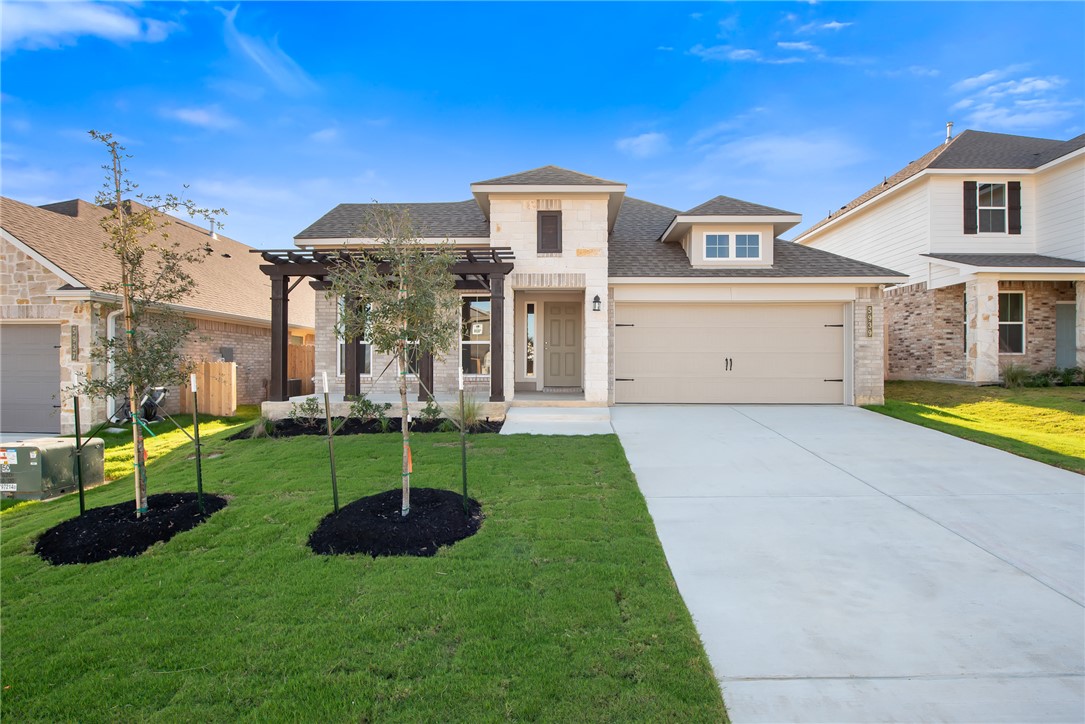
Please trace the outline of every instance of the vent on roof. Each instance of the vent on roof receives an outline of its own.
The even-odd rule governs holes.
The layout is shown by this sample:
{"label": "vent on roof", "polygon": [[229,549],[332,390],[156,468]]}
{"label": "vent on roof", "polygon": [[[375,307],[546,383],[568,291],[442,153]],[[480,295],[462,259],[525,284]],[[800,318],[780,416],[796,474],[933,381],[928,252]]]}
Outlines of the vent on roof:
{"label": "vent on roof", "polygon": [[224,258],[232,258],[230,254],[228,253],[223,253],[220,255]]}
{"label": "vent on roof", "polygon": [[949,144],[952,139],[952,130],[954,123],[951,121],[946,123],[946,135],[945,144]]}

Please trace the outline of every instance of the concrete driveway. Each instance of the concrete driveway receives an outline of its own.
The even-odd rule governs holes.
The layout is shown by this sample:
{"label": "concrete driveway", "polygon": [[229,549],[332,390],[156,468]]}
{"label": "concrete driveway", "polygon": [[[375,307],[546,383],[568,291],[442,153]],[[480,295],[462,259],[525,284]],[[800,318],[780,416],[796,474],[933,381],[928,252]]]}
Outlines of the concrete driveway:
{"label": "concrete driveway", "polygon": [[617,406],[611,417],[649,507],[679,589],[694,617],[734,722],[1079,722],[1085,720],[1085,477],[856,408],[809,406]]}

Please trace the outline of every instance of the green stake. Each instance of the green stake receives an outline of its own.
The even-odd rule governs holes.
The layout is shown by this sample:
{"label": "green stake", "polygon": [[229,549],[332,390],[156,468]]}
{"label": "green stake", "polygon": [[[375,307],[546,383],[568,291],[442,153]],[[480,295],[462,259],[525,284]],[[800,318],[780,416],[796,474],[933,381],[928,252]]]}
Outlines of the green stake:
{"label": "green stake", "polygon": [[324,401],[326,416],[326,425],[328,442],[331,476],[333,499],[333,508],[335,513],[339,513],[339,505],[337,485],[336,468],[334,453],[332,422],[330,412],[330,402],[326,372],[323,372],[324,388]]}
{"label": "green stake", "polygon": [[79,399],[76,395],[73,399],[75,419],[76,461],[76,465],[79,495],[79,503],[80,515],[85,514],[85,496],[83,472],[81,463],[82,445],[80,434],[80,422]]}
{"label": "green stake", "polygon": [[460,416],[461,448],[461,466],[462,476],[463,504],[465,515],[469,515],[469,509],[467,487],[467,467],[466,444],[466,427],[464,413],[464,392],[462,384],[459,391]]}
{"label": "green stake", "polygon": [[193,411],[194,441],[196,456],[196,471],[197,481],[198,503],[199,509],[201,514],[205,514],[205,507],[202,482],[202,453],[199,433],[198,410],[198,401],[196,375],[192,373],[191,378],[191,383],[193,399]]}

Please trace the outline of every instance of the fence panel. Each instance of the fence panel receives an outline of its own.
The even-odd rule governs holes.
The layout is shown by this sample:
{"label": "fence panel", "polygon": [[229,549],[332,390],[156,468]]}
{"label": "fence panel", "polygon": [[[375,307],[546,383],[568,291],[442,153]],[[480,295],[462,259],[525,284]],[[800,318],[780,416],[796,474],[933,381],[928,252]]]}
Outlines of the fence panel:
{"label": "fence panel", "polygon": [[288,345],[287,375],[289,379],[299,379],[301,383],[300,394],[305,395],[313,394],[315,390],[313,377],[315,373],[315,345]]}
{"label": "fence panel", "polygon": [[[217,416],[230,416],[236,412],[236,377],[237,367],[235,362],[198,362],[192,371],[196,375],[200,412]],[[183,387],[181,396],[181,411],[187,413],[192,412],[192,391],[187,383]]]}

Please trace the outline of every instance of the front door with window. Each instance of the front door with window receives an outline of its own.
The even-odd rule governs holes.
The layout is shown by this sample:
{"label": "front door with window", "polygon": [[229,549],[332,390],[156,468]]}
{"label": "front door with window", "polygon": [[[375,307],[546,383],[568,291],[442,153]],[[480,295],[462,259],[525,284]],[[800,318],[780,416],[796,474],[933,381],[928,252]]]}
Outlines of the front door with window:
{"label": "front door with window", "polygon": [[549,387],[580,387],[582,383],[581,370],[581,313],[582,305],[578,302],[547,302],[544,308],[545,324],[544,347],[544,386]]}

